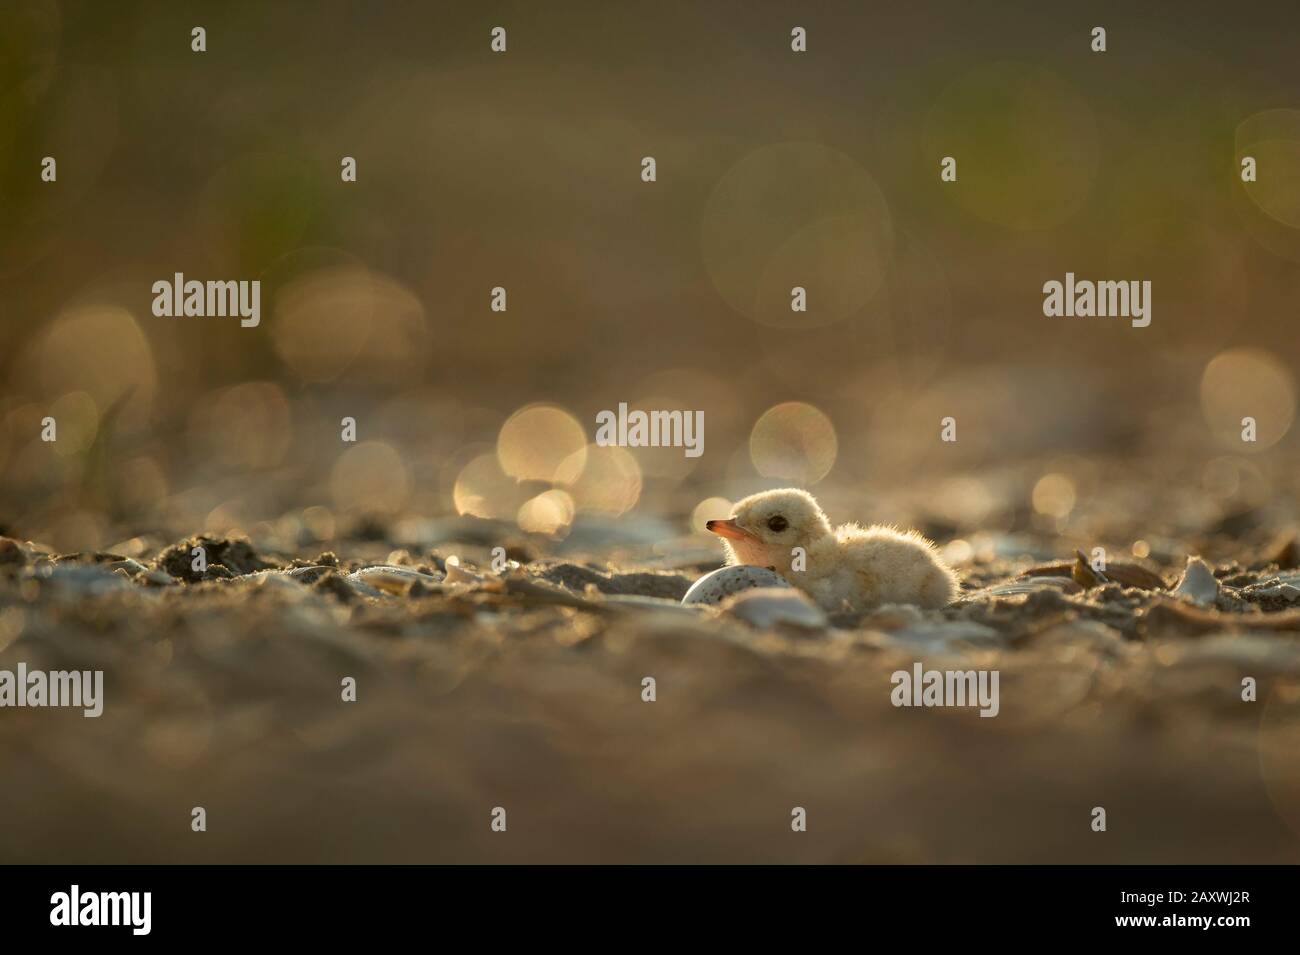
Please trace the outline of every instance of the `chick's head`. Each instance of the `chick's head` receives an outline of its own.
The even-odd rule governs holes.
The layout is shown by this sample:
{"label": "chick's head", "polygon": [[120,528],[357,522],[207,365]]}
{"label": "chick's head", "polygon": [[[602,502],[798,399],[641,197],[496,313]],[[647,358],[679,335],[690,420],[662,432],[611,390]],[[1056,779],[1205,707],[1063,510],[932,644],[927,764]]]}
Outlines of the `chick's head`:
{"label": "chick's head", "polygon": [[817,540],[832,533],[832,528],[816,500],[807,492],[797,489],[778,489],[755,494],[735,503],[731,519],[709,521],[706,526],[712,532],[722,537],[732,562],[775,568],[779,572],[789,572],[794,548],[801,547],[806,550]]}

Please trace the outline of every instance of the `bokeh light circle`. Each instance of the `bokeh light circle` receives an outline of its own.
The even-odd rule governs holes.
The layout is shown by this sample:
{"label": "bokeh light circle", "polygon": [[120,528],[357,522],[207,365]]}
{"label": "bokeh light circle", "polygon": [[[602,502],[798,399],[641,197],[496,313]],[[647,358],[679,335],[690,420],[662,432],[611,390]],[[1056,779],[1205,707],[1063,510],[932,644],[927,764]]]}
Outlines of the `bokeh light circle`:
{"label": "bokeh light circle", "polygon": [[571,454],[562,462],[556,473],[556,481],[565,485],[579,511],[614,516],[622,514],[634,507],[640,498],[643,478],[637,459],[626,449],[616,446],[598,446],[593,444]]}
{"label": "bokeh light circle", "polygon": [[1067,475],[1056,472],[1051,472],[1042,476],[1036,483],[1031,494],[1032,506],[1037,513],[1060,519],[1068,516],[1074,509],[1077,498],[1077,491],[1074,481]]}
{"label": "bokeh light circle", "polygon": [[121,399],[128,416],[143,414],[151,406],[157,384],[153,350],[133,316],[122,307],[107,305],[77,306],[60,314],[39,342],[36,363],[43,392],[48,396],[58,396],[71,391],[83,391],[90,394],[102,415]]}
{"label": "bokeh light circle", "polygon": [[[1201,402],[1206,424],[1218,439],[1240,451],[1253,452],[1273,446],[1287,434],[1294,420],[1296,396],[1293,376],[1281,362],[1268,352],[1258,348],[1243,347],[1224,350],[1207,364],[1201,379]],[[1255,442],[1243,440],[1243,420],[1247,416],[1255,419]]]}
{"label": "bokeh light circle", "polygon": [[824,413],[812,405],[801,402],[785,402],[768,409],[756,422],[751,432],[749,445],[751,460],[756,471],[762,476],[807,485],[815,484],[827,475],[835,463],[838,452],[838,441],[834,425]]}
{"label": "bokeh light circle", "polygon": [[395,514],[404,507],[410,495],[411,485],[409,474],[398,451],[388,444],[380,441],[371,441],[361,443],[343,453],[333,467],[330,479],[331,494],[337,507],[357,513],[376,514]]}
{"label": "bokeh light circle", "polygon": [[276,296],[270,335],[275,351],[288,367],[304,382],[328,382],[348,371],[349,377],[385,382],[416,376],[423,370],[431,338],[423,305],[417,296],[398,282],[358,266],[344,265],[318,269],[288,281]]}
{"label": "bokeh light circle", "polygon": [[551,489],[528,500],[520,507],[515,520],[522,531],[553,535],[572,524],[576,508],[574,500],[567,492],[557,489]]}
{"label": "bokeh light circle", "polygon": [[585,462],[586,436],[580,422],[566,411],[553,405],[535,404],[517,410],[501,427],[497,441],[497,454],[503,473],[517,480],[553,481],[561,464],[574,455],[580,456],[575,463],[580,471]]}
{"label": "bokeh light circle", "polygon": [[496,452],[479,454],[464,465],[455,479],[453,490],[453,503],[458,514],[474,516],[486,519],[514,519],[525,497],[516,480],[503,472]]}
{"label": "bokeh light circle", "polygon": [[1255,114],[1243,121],[1236,130],[1235,145],[1238,161],[1238,174],[1241,170],[1240,161],[1249,156],[1255,160],[1255,182],[1242,182],[1243,188],[1250,199],[1266,216],[1293,229],[1300,229],[1300,110],[1282,108],[1266,110]]}

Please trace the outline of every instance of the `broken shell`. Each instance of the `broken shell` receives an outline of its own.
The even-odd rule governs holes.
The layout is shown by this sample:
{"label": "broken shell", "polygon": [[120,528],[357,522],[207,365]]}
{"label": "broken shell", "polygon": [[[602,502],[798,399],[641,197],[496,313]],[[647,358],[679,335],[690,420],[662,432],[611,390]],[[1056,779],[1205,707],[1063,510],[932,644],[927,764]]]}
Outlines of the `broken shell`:
{"label": "broken shell", "polygon": [[1167,588],[1167,584],[1160,576],[1140,565],[1126,562],[1116,562],[1107,564],[1106,575],[1110,580],[1118,582],[1126,587],[1151,590],[1163,590]]}
{"label": "broken shell", "polygon": [[699,604],[719,604],[724,598],[740,592],[757,588],[789,588],[790,584],[773,570],[751,565],[732,565],[721,568],[706,575],[695,582],[682,599],[682,605]]}
{"label": "broken shell", "polygon": [[1241,588],[1239,594],[1243,599],[1256,603],[1269,599],[1276,602],[1293,603],[1300,600],[1300,575],[1292,573],[1277,576]]}
{"label": "broken shell", "polygon": [[[1108,580],[1118,582],[1126,587],[1151,590],[1164,590],[1168,586],[1159,575],[1138,564],[1130,562],[1107,562],[1105,576]],[[1076,564],[1066,563],[1034,566],[1018,575],[1022,578],[1047,576],[1060,577],[1072,577]]]}
{"label": "broken shell", "polygon": [[466,584],[470,585],[482,583],[487,578],[466,569],[455,558],[449,558],[445,563],[445,584]]}
{"label": "broken shell", "polygon": [[421,573],[410,568],[390,565],[378,565],[360,569],[348,575],[346,579],[351,583],[364,585],[386,593],[402,595],[406,593],[416,580],[426,584],[436,585],[440,582],[434,577]]}
{"label": "broken shell", "polygon": [[502,579],[499,575],[491,573],[477,573],[464,567],[457,555],[450,555],[444,562],[444,583],[448,585],[457,585],[482,586],[497,592],[504,592],[505,586]]}
{"label": "broken shell", "polygon": [[1107,577],[1095,568],[1090,565],[1082,551],[1076,549],[1076,561],[1071,570],[1071,576],[1073,580],[1085,589],[1103,585],[1107,582]]}
{"label": "broken shell", "polygon": [[[1078,593],[1083,589],[1075,580],[1068,576],[1035,576],[988,587],[961,595],[954,603],[966,603],[1000,597],[1008,597],[1045,591],[1058,591],[1062,593]],[[1068,569],[1070,565],[1061,565]]]}
{"label": "broken shell", "polygon": [[[503,594],[510,590],[517,593],[521,591],[509,585],[507,581],[518,581],[522,579],[516,574],[507,578],[491,572],[477,573],[466,568],[457,556],[451,554],[444,562],[444,577],[442,583],[447,586],[461,586],[498,594]],[[555,600],[547,600],[552,604]]]}
{"label": "broken shell", "polygon": [[725,612],[757,628],[768,629],[784,624],[809,629],[823,629],[827,624],[827,617],[824,611],[801,592],[786,585],[782,587],[766,587],[747,590],[728,597],[723,605]]}
{"label": "broken shell", "polygon": [[1216,601],[1220,591],[1220,586],[1210,567],[1200,557],[1189,557],[1183,576],[1172,593],[1202,606],[1213,605]]}

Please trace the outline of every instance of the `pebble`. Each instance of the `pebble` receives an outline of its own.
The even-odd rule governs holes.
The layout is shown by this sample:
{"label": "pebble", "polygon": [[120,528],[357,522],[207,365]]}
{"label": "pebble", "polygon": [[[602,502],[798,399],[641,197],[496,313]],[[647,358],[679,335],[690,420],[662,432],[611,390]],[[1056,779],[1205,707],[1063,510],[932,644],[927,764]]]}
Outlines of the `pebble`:
{"label": "pebble", "polygon": [[910,626],[894,631],[889,635],[893,643],[911,650],[927,652],[953,652],[971,648],[997,648],[1007,645],[1008,638],[991,627],[971,621],[945,621],[931,624],[927,623]]}
{"label": "pebble", "polygon": [[826,613],[805,595],[787,584],[783,587],[762,587],[740,592],[728,597],[721,606],[726,613],[760,629],[770,629],[780,625],[789,625],[806,629],[821,630],[827,626],[828,621]]}
{"label": "pebble", "polygon": [[1271,636],[1240,634],[1229,636],[1215,636],[1197,641],[1179,642],[1174,645],[1177,651],[1176,662],[1183,665],[1212,664],[1223,664],[1256,669],[1261,672],[1300,673],[1300,662],[1287,646]]}
{"label": "pebble", "polygon": [[616,594],[601,597],[601,605],[612,610],[626,610],[641,617],[652,614],[671,619],[699,619],[702,615],[702,607],[698,605],[684,605],[675,600],[649,596]]}
{"label": "pebble", "polygon": [[129,578],[99,565],[55,564],[46,562],[38,565],[30,572],[31,576],[67,598],[73,598],[84,595],[97,595],[123,589],[130,589],[132,585]]}
{"label": "pebble", "polygon": [[605,595],[635,595],[666,598],[679,603],[692,585],[687,577],[675,573],[635,572],[628,573],[607,572],[568,562],[529,567],[529,573],[541,580],[583,593],[591,586]]}

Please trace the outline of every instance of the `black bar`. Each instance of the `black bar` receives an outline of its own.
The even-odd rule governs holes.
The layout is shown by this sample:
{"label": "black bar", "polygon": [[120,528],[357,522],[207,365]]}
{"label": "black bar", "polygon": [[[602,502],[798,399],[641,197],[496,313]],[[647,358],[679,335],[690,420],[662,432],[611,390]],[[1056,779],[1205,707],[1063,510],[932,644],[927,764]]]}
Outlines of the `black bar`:
{"label": "black bar", "polygon": [[[297,943],[396,940],[426,933],[447,943],[463,934],[495,941],[512,929],[540,942],[574,939],[600,925],[625,938],[683,939],[685,932],[721,930],[734,939],[847,931],[864,942],[891,933],[920,931],[925,941],[1068,940],[1101,936],[1145,942],[1207,938],[1228,944],[1286,931],[1294,925],[1295,871],[1292,867],[1164,866],[915,866],[842,867],[816,874],[787,867],[730,867],[723,873],[662,866],[594,874],[573,866],[563,872],[542,872],[533,867],[355,866],[267,866],[79,867],[8,867],[0,910],[7,941],[22,938],[85,942],[293,940]],[[51,925],[59,892],[68,895],[75,884],[83,907],[90,893],[150,892],[148,933],[136,935],[128,917],[118,926]]]}

